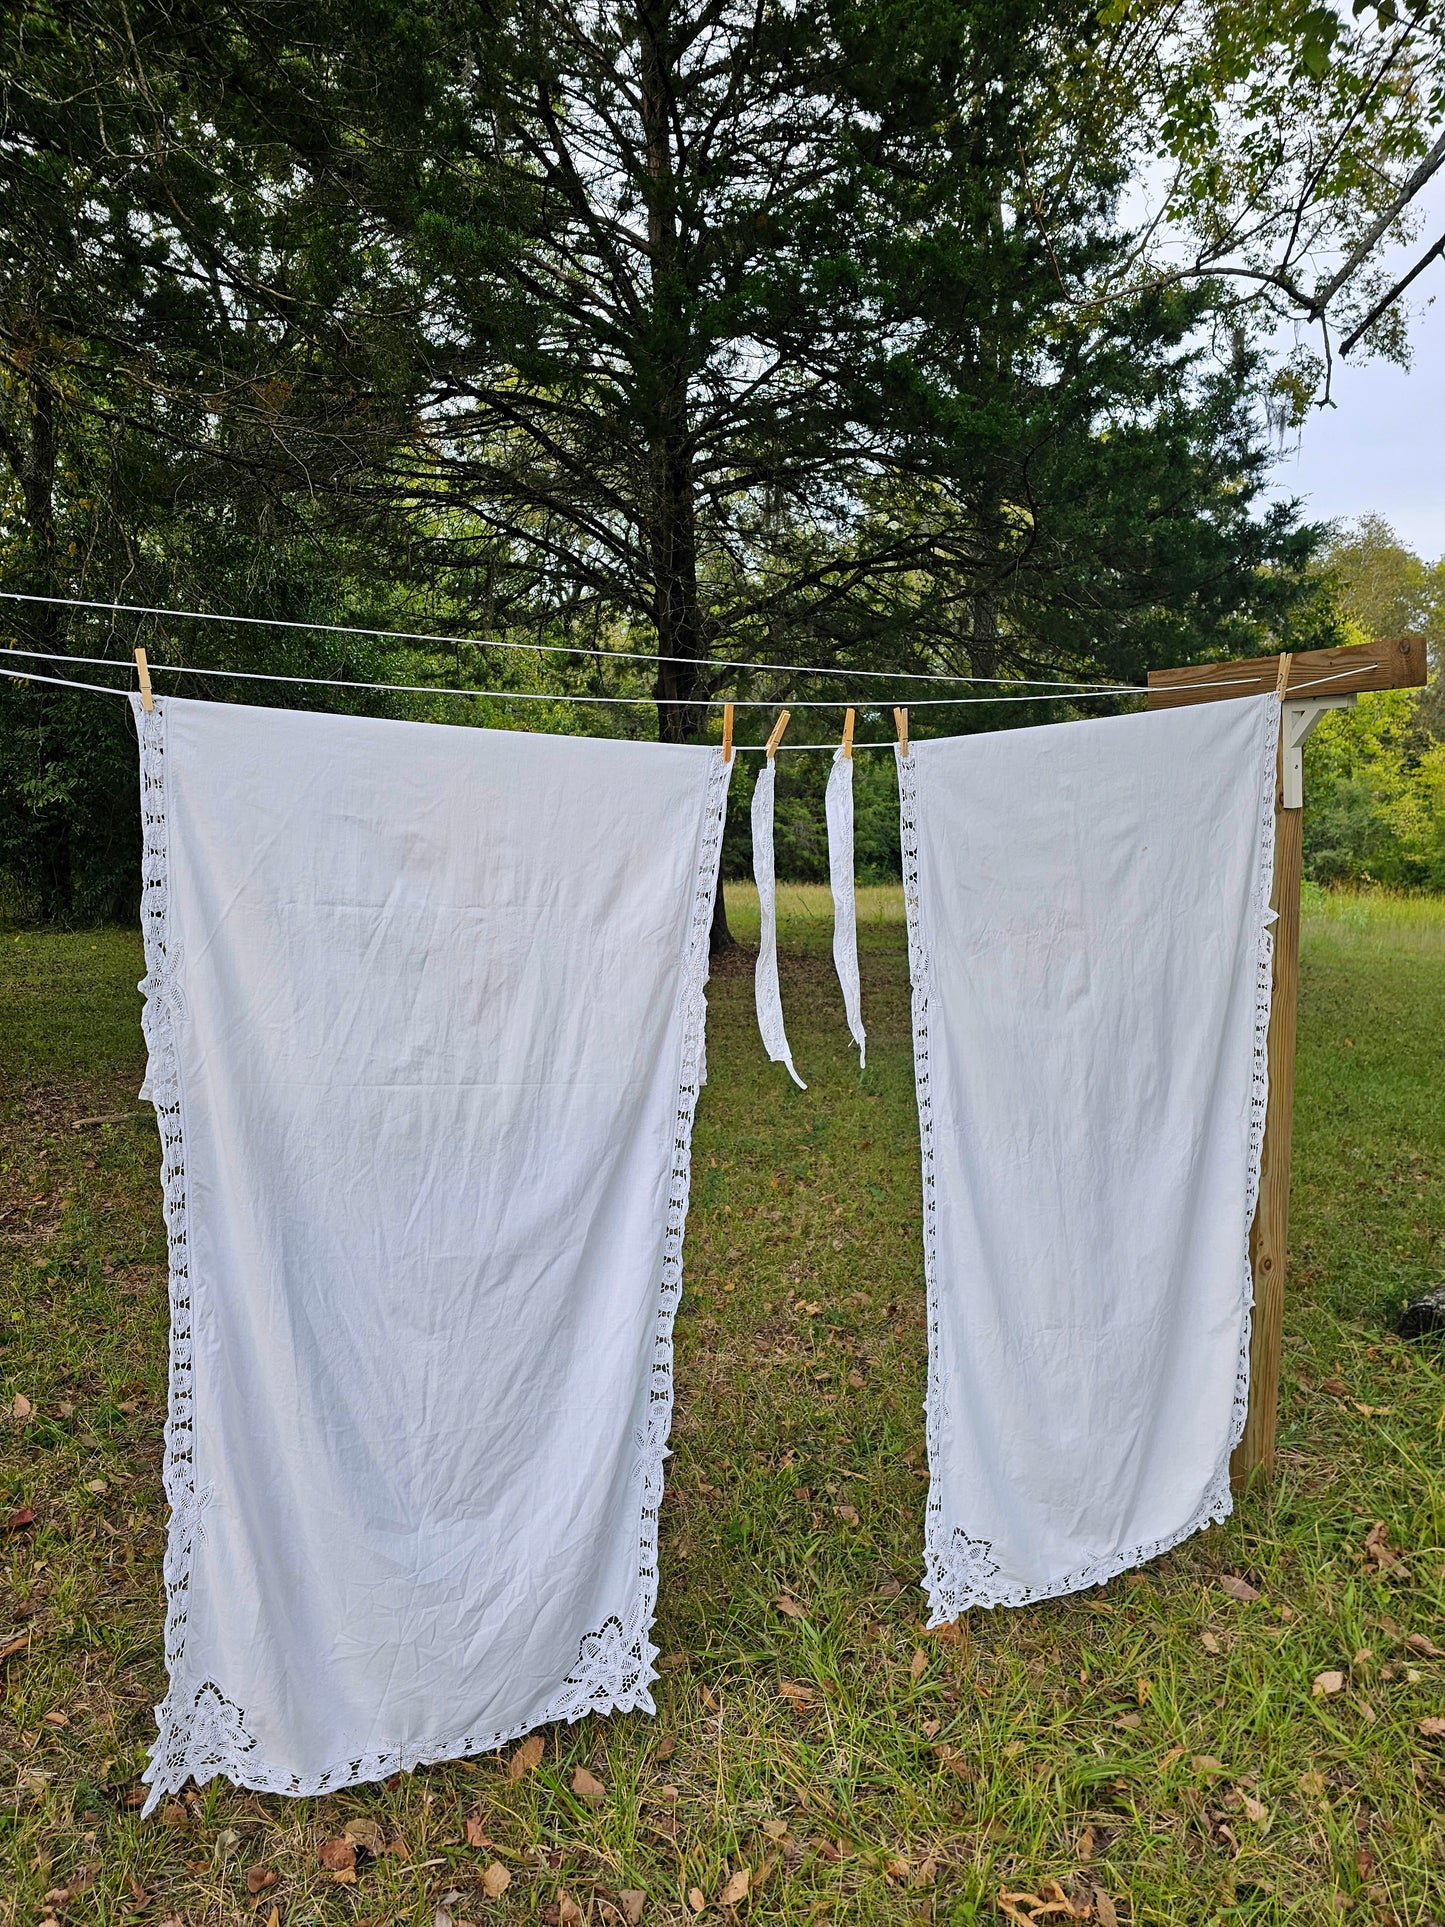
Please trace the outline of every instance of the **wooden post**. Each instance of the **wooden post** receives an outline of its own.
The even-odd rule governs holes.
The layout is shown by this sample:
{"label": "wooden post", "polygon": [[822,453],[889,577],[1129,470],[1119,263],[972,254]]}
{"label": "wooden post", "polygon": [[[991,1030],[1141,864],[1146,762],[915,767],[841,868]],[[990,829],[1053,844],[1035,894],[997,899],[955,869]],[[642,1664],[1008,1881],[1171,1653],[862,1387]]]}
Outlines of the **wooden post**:
{"label": "wooden post", "polygon": [[[1249,1407],[1244,1432],[1231,1464],[1236,1488],[1272,1471],[1276,1431],[1288,1234],[1296,1028],[1299,986],[1299,948],[1303,810],[1283,808],[1282,756],[1276,756],[1276,824],[1272,904],[1275,909],[1272,1000],[1268,1047],[1269,1090],[1258,1204],[1249,1242],[1254,1288]],[[1288,698],[1354,694],[1390,687],[1419,686],[1427,679],[1423,637],[1295,654],[1289,660]],[[1149,708],[1267,693],[1280,685],[1280,658],[1273,657],[1149,673]]]}

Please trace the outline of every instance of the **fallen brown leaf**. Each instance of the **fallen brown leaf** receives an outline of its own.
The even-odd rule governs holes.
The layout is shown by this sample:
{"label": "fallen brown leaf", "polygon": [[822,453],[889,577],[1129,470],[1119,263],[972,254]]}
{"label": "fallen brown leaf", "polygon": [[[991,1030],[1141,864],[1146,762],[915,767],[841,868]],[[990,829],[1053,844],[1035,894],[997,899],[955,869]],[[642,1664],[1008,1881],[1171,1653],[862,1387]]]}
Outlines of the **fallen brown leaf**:
{"label": "fallen brown leaf", "polygon": [[340,1872],[354,1868],[357,1848],[350,1840],[338,1837],[324,1841],[318,1849],[318,1857],[321,1867],[330,1872]]}
{"label": "fallen brown leaf", "polygon": [[920,1647],[916,1649],[910,1664],[910,1678],[915,1683],[921,1678],[928,1665],[928,1656],[926,1650]]}
{"label": "fallen brown leaf", "polygon": [[1320,1389],[1338,1398],[1345,1398],[1349,1396],[1349,1388],[1340,1378],[1332,1376],[1322,1380]]}
{"label": "fallen brown leaf", "polygon": [[246,1886],[249,1893],[255,1895],[278,1883],[279,1876],[274,1869],[258,1865],[250,1868],[246,1875]]}
{"label": "fallen brown leaf", "polygon": [[811,1705],[813,1698],[813,1690],[798,1683],[783,1680],[779,1682],[779,1693],[786,1698],[796,1711],[804,1711]]}
{"label": "fallen brown leaf", "polygon": [[909,1864],[906,1858],[895,1854],[885,1859],[883,1871],[886,1877],[891,1880],[901,1882],[906,1880],[910,1872]]}
{"label": "fallen brown leaf", "polygon": [[1100,1927],[1118,1927],[1118,1917],[1114,1901],[1104,1889],[1096,1886],[1093,1891],[1093,1905],[1095,1918]]}
{"label": "fallen brown leaf", "polygon": [[706,1904],[704,1896],[698,1888],[694,1887],[689,1889],[687,1897],[689,1906],[695,1914],[700,1914],[704,1911]]}
{"label": "fallen brown leaf", "polygon": [[1335,1695],[1342,1691],[1345,1685],[1345,1676],[1342,1671],[1335,1669],[1328,1669],[1315,1676],[1312,1685],[1312,1697],[1323,1697]]}
{"label": "fallen brown leaf", "polygon": [[30,1416],[33,1409],[31,1401],[23,1394],[17,1392],[14,1397],[11,1409],[13,1416],[18,1419],[23,1419]]}
{"label": "fallen brown leaf", "polygon": [[1223,1650],[1220,1640],[1213,1632],[1206,1630],[1201,1633],[1201,1644],[1206,1652],[1218,1656]]}
{"label": "fallen brown leaf", "polygon": [[492,1861],[485,1869],[481,1877],[481,1885],[484,1892],[490,1899],[498,1898],[511,1885],[512,1875],[508,1868],[498,1861]]}
{"label": "fallen brown leaf", "polygon": [[784,1818],[772,1817],[763,1820],[760,1824],[763,1832],[771,1839],[775,1841],[781,1841],[788,1835],[788,1823]]}
{"label": "fallen brown leaf", "polygon": [[386,1851],[386,1835],[380,1824],[373,1819],[361,1818],[347,1821],[342,1830],[342,1838],[375,1857]]}
{"label": "fallen brown leaf", "polygon": [[558,1911],[559,1927],[582,1927],[584,1917],[581,1909],[566,1890],[561,1889],[558,1896]]}
{"label": "fallen brown leaf", "polygon": [[1264,1803],[1249,1794],[1241,1792],[1240,1797],[1241,1806],[1247,1818],[1254,1824],[1267,1830],[1269,1818],[1268,1809]]}
{"label": "fallen brown leaf", "polygon": [[751,1882],[751,1870],[745,1866],[738,1869],[729,1877],[719,1897],[719,1904],[726,1907],[735,1907],[747,1897]]}
{"label": "fallen brown leaf", "polygon": [[1436,1658],[1445,1656],[1441,1649],[1434,1644],[1427,1635],[1417,1632],[1407,1636],[1404,1642],[1411,1651],[1428,1658]]}
{"label": "fallen brown leaf", "polygon": [[23,1529],[35,1524],[37,1515],[31,1507],[20,1507],[10,1513],[4,1523],[4,1529],[8,1531]]}
{"label": "fallen brown leaf", "polygon": [[1197,1755],[1191,1757],[1191,1766],[1194,1772],[1202,1774],[1219,1774],[1225,1771],[1223,1763],[1214,1756],[1206,1755]]}
{"label": "fallen brown leaf", "polygon": [[478,1816],[472,1815],[464,1819],[464,1835],[468,1845],[477,1848],[489,1847],[493,1844],[486,1830],[485,1822]]}
{"label": "fallen brown leaf", "polygon": [[1301,1791],[1310,1797],[1322,1797],[1326,1790],[1326,1782],[1324,1776],[1316,1770],[1310,1770],[1302,1775],[1299,1782]]}
{"label": "fallen brown leaf", "polygon": [[1445,1718],[1431,1716],[1423,1719],[1419,1722],[1419,1731],[1425,1738],[1440,1738],[1445,1737]]}
{"label": "fallen brown leaf", "polygon": [[643,1917],[647,1897],[645,1890],[629,1890],[625,1889],[620,1891],[618,1898],[626,1921],[630,1927],[637,1927]]}
{"label": "fallen brown leaf", "polygon": [[542,1735],[534,1734],[522,1742],[515,1750],[508,1762],[509,1778],[519,1781],[525,1772],[536,1770],[542,1762],[545,1751],[545,1741]]}
{"label": "fallen brown leaf", "polygon": [[1261,1596],[1260,1591],[1241,1576],[1227,1573],[1220,1576],[1217,1581],[1218,1588],[1234,1599],[1243,1603],[1248,1603],[1258,1600]]}
{"label": "fallen brown leaf", "polygon": [[1075,1852],[1078,1859],[1083,1862],[1087,1862],[1093,1857],[1096,1847],[1096,1837],[1092,1826],[1085,1826],[1078,1835],[1075,1844]]}
{"label": "fallen brown leaf", "polygon": [[676,1741],[675,1736],[668,1734],[660,1738],[654,1750],[654,1757],[660,1760],[664,1760],[671,1757],[676,1747]]}
{"label": "fallen brown leaf", "polygon": [[788,1594],[781,1594],[776,1596],[773,1602],[776,1608],[790,1618],[800,1619],[807,1616],[807,1609],[795,1598]]}
{"label": "fallen brown leaf", "polygon": [[608,1796],[606,1786],[584,1767],[579,1766],[572,1775],[571,1789],[592,1811],[597,1811],[606,1803]]}

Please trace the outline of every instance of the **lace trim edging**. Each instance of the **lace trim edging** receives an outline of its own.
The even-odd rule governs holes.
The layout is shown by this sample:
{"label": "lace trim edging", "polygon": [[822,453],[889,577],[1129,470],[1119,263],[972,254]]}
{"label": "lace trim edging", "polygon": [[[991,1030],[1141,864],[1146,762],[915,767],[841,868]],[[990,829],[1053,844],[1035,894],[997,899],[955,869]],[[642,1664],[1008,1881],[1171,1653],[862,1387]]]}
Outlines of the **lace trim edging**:
{"label": "lace trim edging", "polygon": [[155,1105],[163,1143],[162,1187],[168,1239],[171,1328],[169,1409],[165,1433],[164,1484],[171,1511],[165,1558],[167,1695],[155,1710],[158,1732],[144,1777],[150,1789],[141,1817],[192,1777],[200,1784],[219,1774],[248,1789],[305,1797],[498,1748],[545,1724],[618,1711],[655,1710],[650,1690],[658,1649],[650,1639],[658,1587],[658,1526],[673,1400],[672,1333],[682,1285],[682,1252],[690,1189],[691,1137],[698,1094],[703,1081],[709,944],[731,767],[716,751],[708,774],[681,993],[683,1027],[667,1213],[656,1309],[647,1414],[635,1436],[640,1501],[638,1585],[625,1621],[615,1616],[581,1641],[577,1662],[548,1706],[524,1725],[502,1732],[462,1732],[407,1748],[355,1756],[309,1777],[264,1764],[241,1710],[209,1680],[197,1684],[185,1678],[187,1595],[206,1492],[197,1489],[193,1455],[192,1296],[188,1266],[183,1107],[176,1030],[181,1011],[178,952],[170,942],[165,767],[165,701],[148,713],[133,699],[140,743],[143,832],[142,917],[147,973],[140,986],[149,1063],[145,1087]]}
{"label": "lace trim edging", "polygon": [[917,780],[912,758],[898,757],[904,888],[912,984],[915,1072],[923,1153],[923,1233],[929,1336],[926,1442],[932,1472],[925,1524],[925,1588],[929,1601],[929,1627],[948,1624],[972,1607],[1023,1606],[1099,1585],[1168,1551],[1207,1526],[1224,1522],[1234,1510],[1229,1463],[1244,1431],[1248,1409],[1254,1287],[1249,1245],[1258,1199],[1268,1097],[1268,1042],[1273,980],[1272,898],[1275,837],[1276,752],[1281,705],[1274,695],[1265,698],[1261,709],[1260,808],[1252,909],[1255,938],[1255,975],[1239,1349],[1230,1421],[1225,1445],[1200,1503],[1186,1524],[1160,1539],[1103,1556],[1074,1571],[1033,1587],[991,1584],[998,1572],[988,1542],[971,1539],[960,1527],[945,1529],[938,1467],[947,1402],[940,1346],[936,1275],[936,1207],[932,1108],[929,1066],[929,962],[922,928],[919,883]]}

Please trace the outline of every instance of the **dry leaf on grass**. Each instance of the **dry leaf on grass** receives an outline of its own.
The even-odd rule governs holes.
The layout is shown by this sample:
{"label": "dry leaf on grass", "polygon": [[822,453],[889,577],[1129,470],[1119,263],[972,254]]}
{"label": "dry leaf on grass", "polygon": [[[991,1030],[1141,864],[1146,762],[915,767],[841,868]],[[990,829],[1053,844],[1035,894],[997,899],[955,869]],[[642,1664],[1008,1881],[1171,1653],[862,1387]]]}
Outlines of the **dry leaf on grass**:
{"label": "dry leaf on grass", "polygon": [[1425,1738],[1445,1738],[1445,1718],[1437,1717],[1426,1717],[1419,1722],[1419,1731]]}
{"label": "dry leaf on grass", "polygon": [[1241,1792],[1239,1797],[1242,1809],[1249,1820],[1263,1830],[1267,1830],[1269,1822],[1269,1813],[1265,1804],[1249,1794]]}
{"label": "dry leaf on grass", "polygon": [[318,1849],[318,1858],[321,1866],[326,1870],[333,1873],[346,1871],[354,1868],[357,1848],[350,1840],[338,1837],[324,1841]]}
{"label": "dry leaf on grass", "polygon": [[1206,1630],[1201,1633],[1201,1644],[1204,1650],[1212,1655],[1218,1656],[1223,1650],[1220,1640],[1213,1632]]}
{"label": "dry leaf on grass", "polygon": [[9,1514],[4,1523],[4,1529],[8,1531],[20,1530],[35,1524],[37,1515],[29,1506],[16,1509]]}
{"label": "dry leaf on grass", "polygon": [[916,1649],[910,1663],[910,1678],[916,1683],[922,1676],[928,1666],[928,1654],[922,1647]]}
{"label": "dry leaf on grass", "polygon": [[700,1889],[694,1887],[689,1889],[687,1897],[689,1906],[695,1914],[700,1914],[704,1911],[706,1904],[705,1898]]}
{"label": "dry leaf on grass", "polygon": [[1217,1581],[1218,1588],[1234,1599],[1243,1603],[1257,1601],[1261,1596],[1261,1592],[1241,1576],[1233,1574],[1222,1574]]}
{"label": "dry leaf on grass", "polygon": [[671,1757],[676,1747],[676,1738],[670,1734],[661,1736],[654,1750],[654,1757],[659,1760],[664,1760]]}
{"label": "dry leaf on grass", "polygon": [[567,1891],[559,1889],[558,1902],[558,1913],[559,1927],[582,1927],[584,1917],[580,1908]]}
{"label": "dry leaf on grass", "polygon": [[347,1821],[342,1830],[342,1837],[353,1845],[374,1856],[378,1856],[386,1851],[386,1835],[380,1824],[372,1819],[361,1818]]}
{"label": "dry leaf on grass", "polygon": [[469,1846],[480,1848],[489,1847],[494,1844],[487,1833],[484,1821],[478,1815],[467,1816],[464,1822],[464,1832],[466,1841]]}
{"label": "dry leaf on grass", "polygon": [[32,1404],[28,1397],[17,1392],[14,1397],[11,1409],[13,1416],[18,1419],[24,1419],[31,1415],[33,1409]]}
{"label": "dry leaf on grass", "polygon": [[1118,1917],[1114,1902],[1107,1892],[1101,1888],[1095,1887],[1093,1895],[1094,1918],[1100,1927],[1118,1927]]}
{"label": "dry leaf on grass", "polygon": [[1326,1782],[1324,1776],[1316,1770],[1310,1770],[1302,1775],[1299,1782],[1301,1791],[1310,1797],[1322,1797],[1326,1790]]}
{"label": "dry leaf on grass", "polygon": [[574,1772],[571,1782],[571,1790],[593,1811],[599,1810],[607,1801],[607,1790],[604,1784],[584,1767],[579,1766]]}
{"label": "dry leaf on grass", "polygon": [[1345,1676],[1342,1671],[1335,1669],[1328,1669],[1316,1675],[1312,1684],[1312,1697],[1334,1696],[1345,1688]]}
{"label": "dry leaf on grass", "polygon": [[719,1904],[728,1907],[736,1906],[747,1897],[751,1883],[751,1873],[749,1868],[741,1867],[730,1876],[721,1892]]}
{"label": "dry leaf on grass", "polygon": [[509,1778],[519,1781],[525,1772],[537,1770],[544,1758],[545,1741],[542,1735],[532,1735],[519,1745],[509,1759],[508,1768]]}
{"label": "dry leaf on grass", "polygon": [[767,1818],[760,1823],[762,1831],[771,1839],[775,1841],[781,1841],[788,1835],[788,1822],[781,1818]]}
{"label": "dry leaf on grass", "polygon": [[488,1898],[497,1899],[510,1886],[512,1879],[511,1873],[501,1862],[493,1861],[486,1867],[481,1877],[481,1887]]}
{"label": "dry leaf on grass", "polygon": [[1416,1632],[1407,1636],[1404,1643],[1412,1651],[1424,1657],[1433,1658],[1445,1656],[1441,1649],[1434,1644],[1426,1634]]}
{"label": "dry leaf on grass", "polygon": [[1376,1522],[1366,1536],[1363,1545],[1366,1562],[1375,1577],[1393,1576],[1399,1579],[1407,1579],[1409,1575],[1405,1570],[1402,1555],[1390,1547],[1385,1522]]}
{"label": "dry leaf on grass", "polygon": [[783,1680],[779,1682],[778,1692],[789,1701],[795,1711],[801,1712],[810,1708],[813,1698],[813,1690],[798,1683]]}
{"label": "dry leaf on grass", "polygon": [[795,1598],[788,1594],[780,1594],[774,1598],[773,1603],[778,1610],[790,1618],[801,1619],[806,1617],[807,1609]]}
{"label": "dry leaf on grass", "polygon": [[618,1898],[626,1921],[630,1927],[637,1927],[642,1920],[647,1896],[645,1890],[629,1890],[625,1889],[620,1891]]}
{"label": "dry leaf on grass", "polygon": [[279,1878],[277,1872],[273,1869],[262,1866],[252,1866],[246,1874],[246,1886],[249,1893],[255,1895],[276,1884]]}
{"label": "dry leaf on grass", "polygon": [[1195,1773],[1209,1775],[1220,1774],[1225,1771],[1224,1765],[1218,1758],[1208,1755],[1197,1755],[1191,1757],[1191,1767]]}

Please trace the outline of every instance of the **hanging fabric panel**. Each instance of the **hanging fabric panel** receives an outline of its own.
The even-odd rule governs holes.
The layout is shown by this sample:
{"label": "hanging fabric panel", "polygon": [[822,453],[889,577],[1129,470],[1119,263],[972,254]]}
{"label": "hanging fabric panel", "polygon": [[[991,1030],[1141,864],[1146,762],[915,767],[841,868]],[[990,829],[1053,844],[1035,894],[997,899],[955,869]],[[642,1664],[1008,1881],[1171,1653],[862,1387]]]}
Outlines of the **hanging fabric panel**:
{"label": "hanging fabric panel", "polygon": [[825,793],[830,880],[834,911],[833,958],[843,996],[848,1029],[860,1052],[860,1070],[866,1063],[866,1035],[861,1016],[861,993],[857,948],[854,839],[853,760],[840,748],[835,754]]}
{"label": "hanging fabric panel", "polygon": [[935,1625],[977,1605],[1018,1605],[1090,1586],[1157,1554],[1230,1511],[1229,1460],[1246,1414],[1251,1283],[1247,1243],[1257,1195],[1265,1107],[1277,699],[1268,697],[915,744],[898,759],[923,1167],[924,1239],[930,1327],[926,1581]]}
{"label": "hanging fabric panel", "polygon": [[754,880],[758,891],[760,915],[760,943],[755,969],[755,1008],[761,1036],[770,1061],[783,1064],[799,1089],[807,1089],[794,1066],[785,1031],[781,1003],[777,955],[776,898],[774,851],[774,815],[775,759],[769,755],[756,782],[751,805]]}
{"label": "hanging fabric panel", "polygon": [[150,1799],[218,1773],[259,1790],[307,1795],[495,1747],[543,1722],[651,1705],[658,1509],[671,1407],[671,1353],[704,1022],[707,951],[729,767],[715,751],[160,700],[141,711],[148,1084],[162,1127],[172,1309],[171,1394],[166,1440],[168,1687],[149,1773]]}

